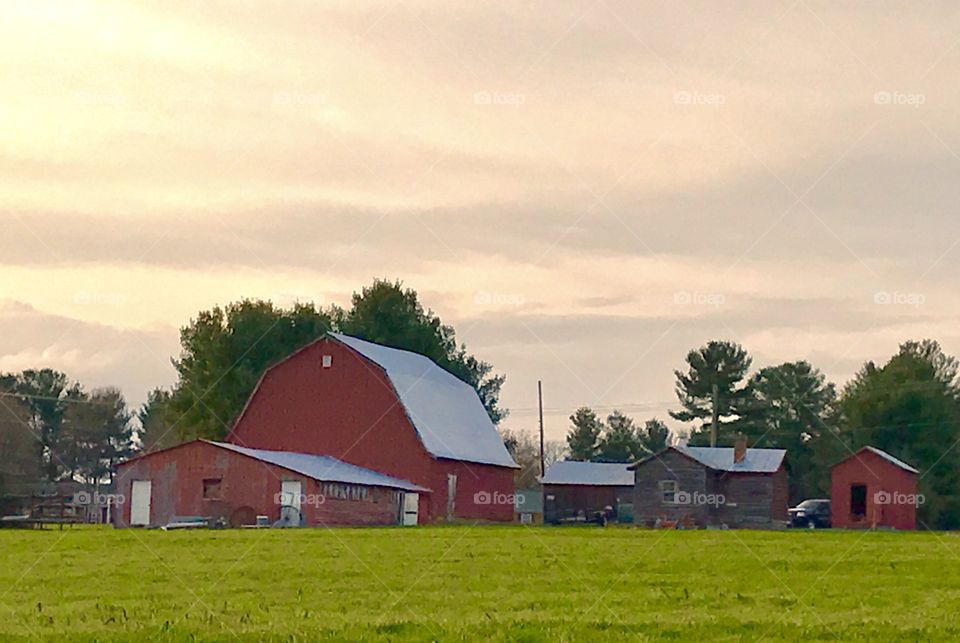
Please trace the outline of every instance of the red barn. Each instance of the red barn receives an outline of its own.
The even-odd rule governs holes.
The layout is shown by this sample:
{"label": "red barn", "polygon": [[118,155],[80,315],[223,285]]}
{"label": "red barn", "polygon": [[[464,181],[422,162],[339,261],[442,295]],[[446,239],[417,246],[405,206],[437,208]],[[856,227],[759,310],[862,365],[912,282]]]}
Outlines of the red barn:
{"label": "red barn", "polygon": [[125,499],[115,518],[117,526],[164,525],[189,516],[218,519],[232,526],[253,525],[261,515],[271,523],[284,516],[292,526],[369,525],[395,525],[405,520],[402,510],[403,498],[427,491],[420,486],[345,463],[330,457],[284,452],[249,449],[230,444],[196,440],[167,449],[142,455],[120,464],[116,478],[119,497]]}
{"label": "red barn", "polygon": [[517,468],[474,389],[423,355],[332,333],[267,369],[226,440],[246,447],[325,455],[390,476],[412,482],[431,491],[420,496],[419,515],[421,522],[458,518],[510,522],[513,518],[514,473]]}
{"label": "red barn", "polygon": [[875,447],[867,446],[832,467],[831,476],[831,504],[832,524],[833,528],[866,528],[885,527],[903,530],[913,530],[916,526],[916,510],[919,497],[916,492],[916,482],[917,470],[899,459]]}

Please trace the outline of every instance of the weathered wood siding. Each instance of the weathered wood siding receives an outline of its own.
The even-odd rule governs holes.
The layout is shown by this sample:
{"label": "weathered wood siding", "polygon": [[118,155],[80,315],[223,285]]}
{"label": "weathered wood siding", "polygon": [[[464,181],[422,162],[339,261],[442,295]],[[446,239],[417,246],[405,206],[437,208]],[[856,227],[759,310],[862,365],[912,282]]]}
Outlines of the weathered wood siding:
{"label": "weathered wood siding", "polygon": [[692,518],[699,524],[707,524],[707,506],[670,504],[663,502],[660,481],[675,480],[679,490],[689,493],[697,492],[706,493],[706,483],[707,469],[701,464],[675,451],[666,451],[658,457],[654,457],[639,465],[635,472],[634,501],[634,524],[652,527],[658,518],[673,520]]}

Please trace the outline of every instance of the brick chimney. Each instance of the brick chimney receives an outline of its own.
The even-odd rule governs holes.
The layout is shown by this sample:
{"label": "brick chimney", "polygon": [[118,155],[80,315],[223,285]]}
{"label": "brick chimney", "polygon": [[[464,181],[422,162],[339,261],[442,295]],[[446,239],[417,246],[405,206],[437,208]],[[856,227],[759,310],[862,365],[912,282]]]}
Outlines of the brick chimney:
{"label": "brick chimney", "polygon": [[747,444],[746,438],[743,434],[739,434],[736,440],[734,448],[734,464],[742,462],[746,458]]}

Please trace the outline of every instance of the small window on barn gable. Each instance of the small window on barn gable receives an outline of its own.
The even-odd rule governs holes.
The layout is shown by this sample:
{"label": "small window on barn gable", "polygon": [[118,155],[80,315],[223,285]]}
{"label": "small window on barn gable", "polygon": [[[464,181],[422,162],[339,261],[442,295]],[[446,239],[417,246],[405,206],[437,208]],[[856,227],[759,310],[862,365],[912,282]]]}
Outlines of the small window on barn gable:
{"label": "small window on barn gable", "polygon": [[677,486],[677,480],[662,480],[659,484],[661,495],[661,502],[667,504],[675,504],[676,500]]}
{"label": "small window on barn gable", "polygon": [[203,499],[208,500],[217,500],[221,499],[221,492],[222,478],[208,478],[202,480],[203,488]]}
{"label": "small window on barn gable", "polygon": [[322,367],[325,368],[331,368],[332,364],[332,355],[327,354],[322,356]]}

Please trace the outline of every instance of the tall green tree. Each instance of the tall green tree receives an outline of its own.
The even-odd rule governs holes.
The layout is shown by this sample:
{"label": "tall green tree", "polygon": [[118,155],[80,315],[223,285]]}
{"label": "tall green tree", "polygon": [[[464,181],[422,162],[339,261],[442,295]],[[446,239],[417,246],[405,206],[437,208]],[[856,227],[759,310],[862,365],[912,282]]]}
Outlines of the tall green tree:
{"label": "tall green tree", "polygon": [[724,427],[736,418],[739,406],[744,398],[742,383],[751,365],[751,359],[739,344],[725,341],[711,341],[706,346],[690,351],[686,357],[687,371],[675,370],[675,391],[682,408],[669,414],[681,422],[703,421],[702,426],[693,428],[692,441],[708,435],[710,445],[717,444],[719,440],[727,436]]}
{"label": "tall green tree", "polygon": [[569,459],[579,461],[592,461],[597,456],[600,437],[603,429],[603,423],[593,410],[587,407],[580,407],[570,417],[571,427],[566,437],[567,444],[569,451]]}
{"label": "tall green tree", "polygon": [[7,494],[25,492],[42,478],[40,455],[40,441],[30,424],[32,417],[31,409],[16,393],[16,377],[12,375],[0,375],[0,500]]}
{"label": "tall green tree", "polygon": [[628,417],[618,410],[614,410],[608,417],[605,427],[598,441],[597,450],[594,460],[606,462],[631,462],[639,459],[642,451],[638,430],[632,418]]}
{"label": "tall green tree", "polygon": [[423,307],[415,290],[403,287],[402,283],[377,279],[372,285],[353,295],[351,308],[337,320],[337,326],[346,334],[370,341],[423,354],[432,359],[439,365],[475,388],[492,421],[496,424],[506,417],[507,412],[499,406],[499,395],[506,376],[492,374],[492,366],[467,353],[465,345],[457,343],[455,331],[430,310]]}
{"label": "tall green tree", "polygon": [[133,454],[133,435],[132,418],[122,394],[117,388],[101,388],[74,400],[69,404],[64,416],[57,460],[65,467],[64,477],[91,484],[112,480],[116,465]]}
{"label": "tall green tree", "polygon": [[658,453],[667,448],[670,441],[670,430],[664,422],[655,418],[646,421],[643,427],[638,431],[638,437],[640,450],[637,454],[637,460],[649,455]]}
{"label": "tall green tree", "polygon": [[137,416],[140,426],[138,435],[142,450],[148,452],[158,450],[176,445],[178,441],[177,423],[179,419],[171,406],[172,391],[166,389],[158,388],[149,392],[147,399],[137,412]]}
{"label": "tall green tree", "polygon": [[822,373],[804,360],[764,368],[750,377],[746,390],[746,400],[739,410],[741,416],[736,428],[746,436],[750,447],[782,448],[787,450],[786,466],[789,474],[791,503],[807,498],[828,495],[829,490],[828,477],[829,466],[818,457],[821,440],[835,441],[833,419],[837,397],[835,386],[827,381]]}
{"label": "tall green tree", "polygon": [[947,529],[960,528],[960,449],[955,447],[960,439],[960,387],[958,383],[958,361],[945,353],[936,341],[925,340],[905,342],[897,353],[881,368],[869,361],[845,387],[839,403],[839,425],[841,440],[823,443],[832,450],[829,457],[835,461],[866,445],[878,447],[911,464],[919,470],[918,491],[925,496],[925,503],[918,508],[918,516],[922,524],[932,528]]}
{"label": "tall green tree", "polygon": [[68,467],[59,460],[61,433],[64,415],[71,401],[82,398],[83,392],[79,384],[73,382],[63,373],[48,368],[39,370],[31,369],[25,370],[16,376],[14,388],[17,394],[30,410],[29,424],[38,439],[36,455],[45,479],[52,482],[58,480]]}

